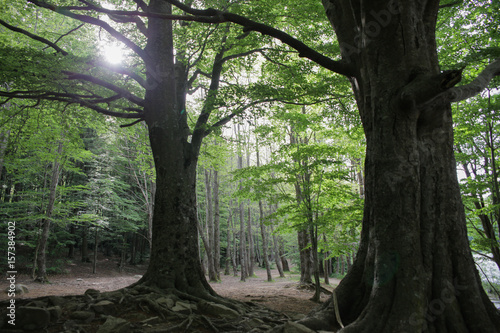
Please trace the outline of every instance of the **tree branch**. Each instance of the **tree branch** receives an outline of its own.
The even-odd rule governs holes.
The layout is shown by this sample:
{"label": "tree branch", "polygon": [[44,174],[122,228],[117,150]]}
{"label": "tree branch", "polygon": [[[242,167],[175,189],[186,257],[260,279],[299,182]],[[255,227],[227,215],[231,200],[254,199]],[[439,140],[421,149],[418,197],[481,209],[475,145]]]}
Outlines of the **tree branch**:
{"label": "tree branch", "polygon": [[75,31],[79,29],[85,25],[83,22],[82,24],[81,24],[75,28],[72,29],[66,33],[62,35],[54,42],[55,44],[59,42],[63,37],[67,36]]}
{"label": "tree branch", "polygon": [[45,8],[56,12],[60,14],[83,22],[102,27],[105,30],[113,37],[121,42],[131,49],[145,61],[149,60],[149,57],[145,51],[129,39],[110,26],[109,24],[103,21],[93,17],[85,15],[77,14],[72,13],[70,10],[92,10],[101,11],[105,12],[105,9],[99,10],[99,7],[60,7],[40,1],[36,0],[27,0],[30,2],[42,8]]}
{"label": "tree branch", "polygon": [[148,5],[142,0],[135,0],[133,1],[137,3],[138,8],[140,8],[144,11],[146,12],[148,9]]}
{"label": "tree branch", "polygon": [[92,65],[103,67],[113,72],[125,75],[133,79],[134,80],[144,88],[146,88],[147,85],[145,79],[143,78],[139,75],[121,66],[113,65],[111,65],[105,62],[101,61],[94,61],[96,62],[91,62]]}
{"label": "tree branch", "polygon": [[127,90],[119,87],[103,80],[99,79],[89,75],[82,74],[65,71],[62,71],[62,73],[68,75],[68,80],[82,80],[93,83],[106,88],[115,92],[119,94],[131,102],[140,106],[144,107],[144,100],[134,95]]}
{"label": "tree branch", "polygon": [[489,65],[470,83],[465,85],[452,88],[445,92],[447,99],[451,102],[455,102],[467,99],[472,97],[478,94],[487,87],[493,78],[500,75],[500,58]]}
{"label": "tree branch", "polygon": [[58,46],[54,43],[44,38],[31,33],[25,30],[11,25],[4,21],[0,19],[0,24],[4,26],[10,30],[21,33],[33,39],[41,42],[46,44],[51,47],[58,52],[59,52],[65,56],[69,54]]}
{"label": "tree branch", "polygon": [[[115,117],[131,119],[136,118],[143,119],[143,113],[125,113],[110,111],[96,105],[92,104],[92,102],[84,100],[84,98],[94,98],[95,96],[84,95],[64,93],[32,91],[14,91],[10,92],[0,91],[0,96],[8,97],[7,101],[14,98],[19,99],[31,99],[39,101],[42,100],[48,100],[65,102],[71,104],[77,104],[94,110],[102,114]],[[6,103],[4,102],[0,104]]]}
{"label": "tree branch", "polygon": [[272,102],[279,100],[275,98],[272,99],[268,99],[256,101],[253,102],[244,106],[236,111],[221,119],[215,123],[211,125],[209,129],[205,130],[204,134],[204,138],[205,137],[210,134],[213,130],[222,126],[226,124],[234,118],[234,117],[239,115],[246,111],[249,108],[254,106],[258,104]]}
{"label": "tree branch", "polygon": [[342,75],[349,77],[355,76],[355,69],[350,65],[344,62],[335,61],[323,55],[309,47],[302,42],[289,35],[284,32],[264,24],[253,21],[240,15],[219,11],[214,9],[198,10],[185,5],[176,0],[164,0],[175,6],[189,14],[194,15],[193,20],[201,22],[215,23],[232,22],[244,27],[244,31],[256,31],[275,38],[281,41],[299,52],[299,56],[307,58],[325,68]]}

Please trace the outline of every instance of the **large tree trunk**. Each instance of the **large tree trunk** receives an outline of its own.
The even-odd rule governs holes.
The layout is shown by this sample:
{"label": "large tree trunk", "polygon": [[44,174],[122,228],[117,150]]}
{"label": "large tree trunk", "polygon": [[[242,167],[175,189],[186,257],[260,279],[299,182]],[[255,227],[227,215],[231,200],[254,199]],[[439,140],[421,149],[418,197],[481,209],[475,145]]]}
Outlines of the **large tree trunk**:
{"label": "large tree trunk", "polygon": [[[453,149],[453,133],[450,105],[423,104],[447,84],[446,79],[439,70],[434,33],[439,1],[408,1],[400,5],[395,1],[378,1],[368,2],[323,0],[327,14],[335,29],[341,46],[343,59],[352,63],[358,71],[352,82],[367,141],[366,168],[366,197],[360,248],[352,268],[336,290],[341,319],[347,326],[340,332],[440,332],[500,332],[500,315],[484,292],[469,248],[464,210],[461,201]],[[308,318],[303,322],[312,327],[338,326],[332,307],[335,302],[328,302],[318,314],[316,319]],[[364,33],[356,36],[356,30]]]}
{"label": "large tree trunk", "polygon": [[[148,43],[145,50],[149,58],[147,62],[147,86],[145,100],[145,119],[148,126],[150,141],[155,163],[156,175],[156,188],[154,208],[151,258],[147,271],[138,283],[156,286],[164,290],[173,289],[195,296],[209,298],[215,294],[204,277],[199,257],[199,252],[196,207],[196,193],[195,188],[197,159],[202,137],[198,132],[193,134],[192,143],[188,142],[188,131],[185,108],[185,73],[181,70],[176,71],[173,52],[172,25],[170,21],[159,19],[149,18]],[[153,12],[169,14],[172,6],[161,0],[151,0],[148,8]],[[183,67],[180,62],[178,68]]]}

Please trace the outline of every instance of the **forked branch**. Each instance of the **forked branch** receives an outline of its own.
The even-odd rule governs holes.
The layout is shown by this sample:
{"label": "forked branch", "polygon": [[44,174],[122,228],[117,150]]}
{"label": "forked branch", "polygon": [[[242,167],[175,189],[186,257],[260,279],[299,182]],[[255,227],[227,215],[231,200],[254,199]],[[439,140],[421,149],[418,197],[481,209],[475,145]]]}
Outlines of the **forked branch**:
{"label": "forked branch", "polygon": [[200,10],[191,8],[176,0],[164,0],[175,6],[187,13],[194,16],[192,20],[203,22],[219,23],[230,22],[243,26],[244,31],[256,31],[277,39],[289,46],[298,51],[300,57],[304,57],[309,59],[323,67],[339,74],[349,77],[355,76],[355,70],[350,64],[343,62],[333,60],[314,50],[302,42],[282,31],[264,24],[253,21],[245,17],[235,14],[213,9]]}

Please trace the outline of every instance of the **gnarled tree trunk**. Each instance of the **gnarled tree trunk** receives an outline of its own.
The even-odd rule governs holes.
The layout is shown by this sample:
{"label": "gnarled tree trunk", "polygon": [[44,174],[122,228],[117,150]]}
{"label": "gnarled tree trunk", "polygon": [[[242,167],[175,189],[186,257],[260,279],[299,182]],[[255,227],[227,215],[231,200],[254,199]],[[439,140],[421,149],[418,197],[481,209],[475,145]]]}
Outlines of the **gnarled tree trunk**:
{"label": "gnarled tree trunk", "polygon": [[[366,172],[366,198],[360,247],[354,265],[336,291],[340,318],[346,326],[341,332],[440,332],[500,332],[500,314],[491,303],[483,290],[469,247],[464,210],[460,198],[453,147],[453,133],[450,103],[429,102],[439,93],[445,91],[458,82],[456,72],[440,73],[434,33],[439,1],[363,1],[345,1],[323,0],[327,15],[335,28],[341,47],[343,59],[351,63],[357,71],[352,83],[367,139]],[[312,327],[333,327],[338,325],[332,306],[336,302],[328,302],[318,314],[316,319],[309,318],[303,322]]]}
{"label": "gnarled tree trunk", "polygon": [[[198,132],[193,133],[193,142],[188,142],[189,133],[184,109],[185,83],[182,70],[177,71],[174,62],[172,32],[172,25],[170,21],[150,17],[148,30],[149,36],[145,50],[150,60],[146,61],[147,69],[147,81],[145,113],[156,170],[156,187],[153,220],[152,248],[150,262],[147,271],[138,283],[156,286],[164,290],[175,289],[198,297],[209,298],[215,294],[204,277],[199,258],[199,252],[196,207],[196,194],[195,190],[197,157],[203,136]],[[171,14],[171,5],[161,0],[152,0],[148,6],[151,12]]]}

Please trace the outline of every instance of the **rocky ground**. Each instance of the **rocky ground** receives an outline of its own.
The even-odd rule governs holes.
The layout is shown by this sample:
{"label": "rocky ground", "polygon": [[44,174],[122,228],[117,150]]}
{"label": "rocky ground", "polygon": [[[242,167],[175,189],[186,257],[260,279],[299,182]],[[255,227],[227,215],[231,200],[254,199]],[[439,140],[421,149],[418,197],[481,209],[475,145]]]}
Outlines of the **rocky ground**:
{"label": "rocky ground", "polygon": [[[271,330],[293,332],[308,331],[290,321],[300,319],[317,305],[309,300],[313,291],[297,287],[297,277],[288,273],[286,278],[275,278],[273,282],[267,282],[265,278],[265,270],[256,270],[256,276],[241,282],[239,277],[221,275],[222,282],[211,284],[217,293],[226,299],[202,300],[172,292],[166,293],[141,287],[124,288],[139,279],[145,267],[127,267],[123,273],[118,272],[116,264],[111,261],[100,260],[96,274],[92,274],[91,264],[69,266],[65,274],[50,277],[51,284],[40,284],[33,282],[26,276],[18,276],[17,283],[25,285],[29,292],[16,295],[16,326],[7,325],[9,300],[7,293],[0,293],[0,309],[2,313],[0,331],[5,333],[30,332],[124,332],[263,332]],[[7,289],[7,281],[3,280],[0,284],[1,291]],[[339,283],[336,279],[331,283]]]}

